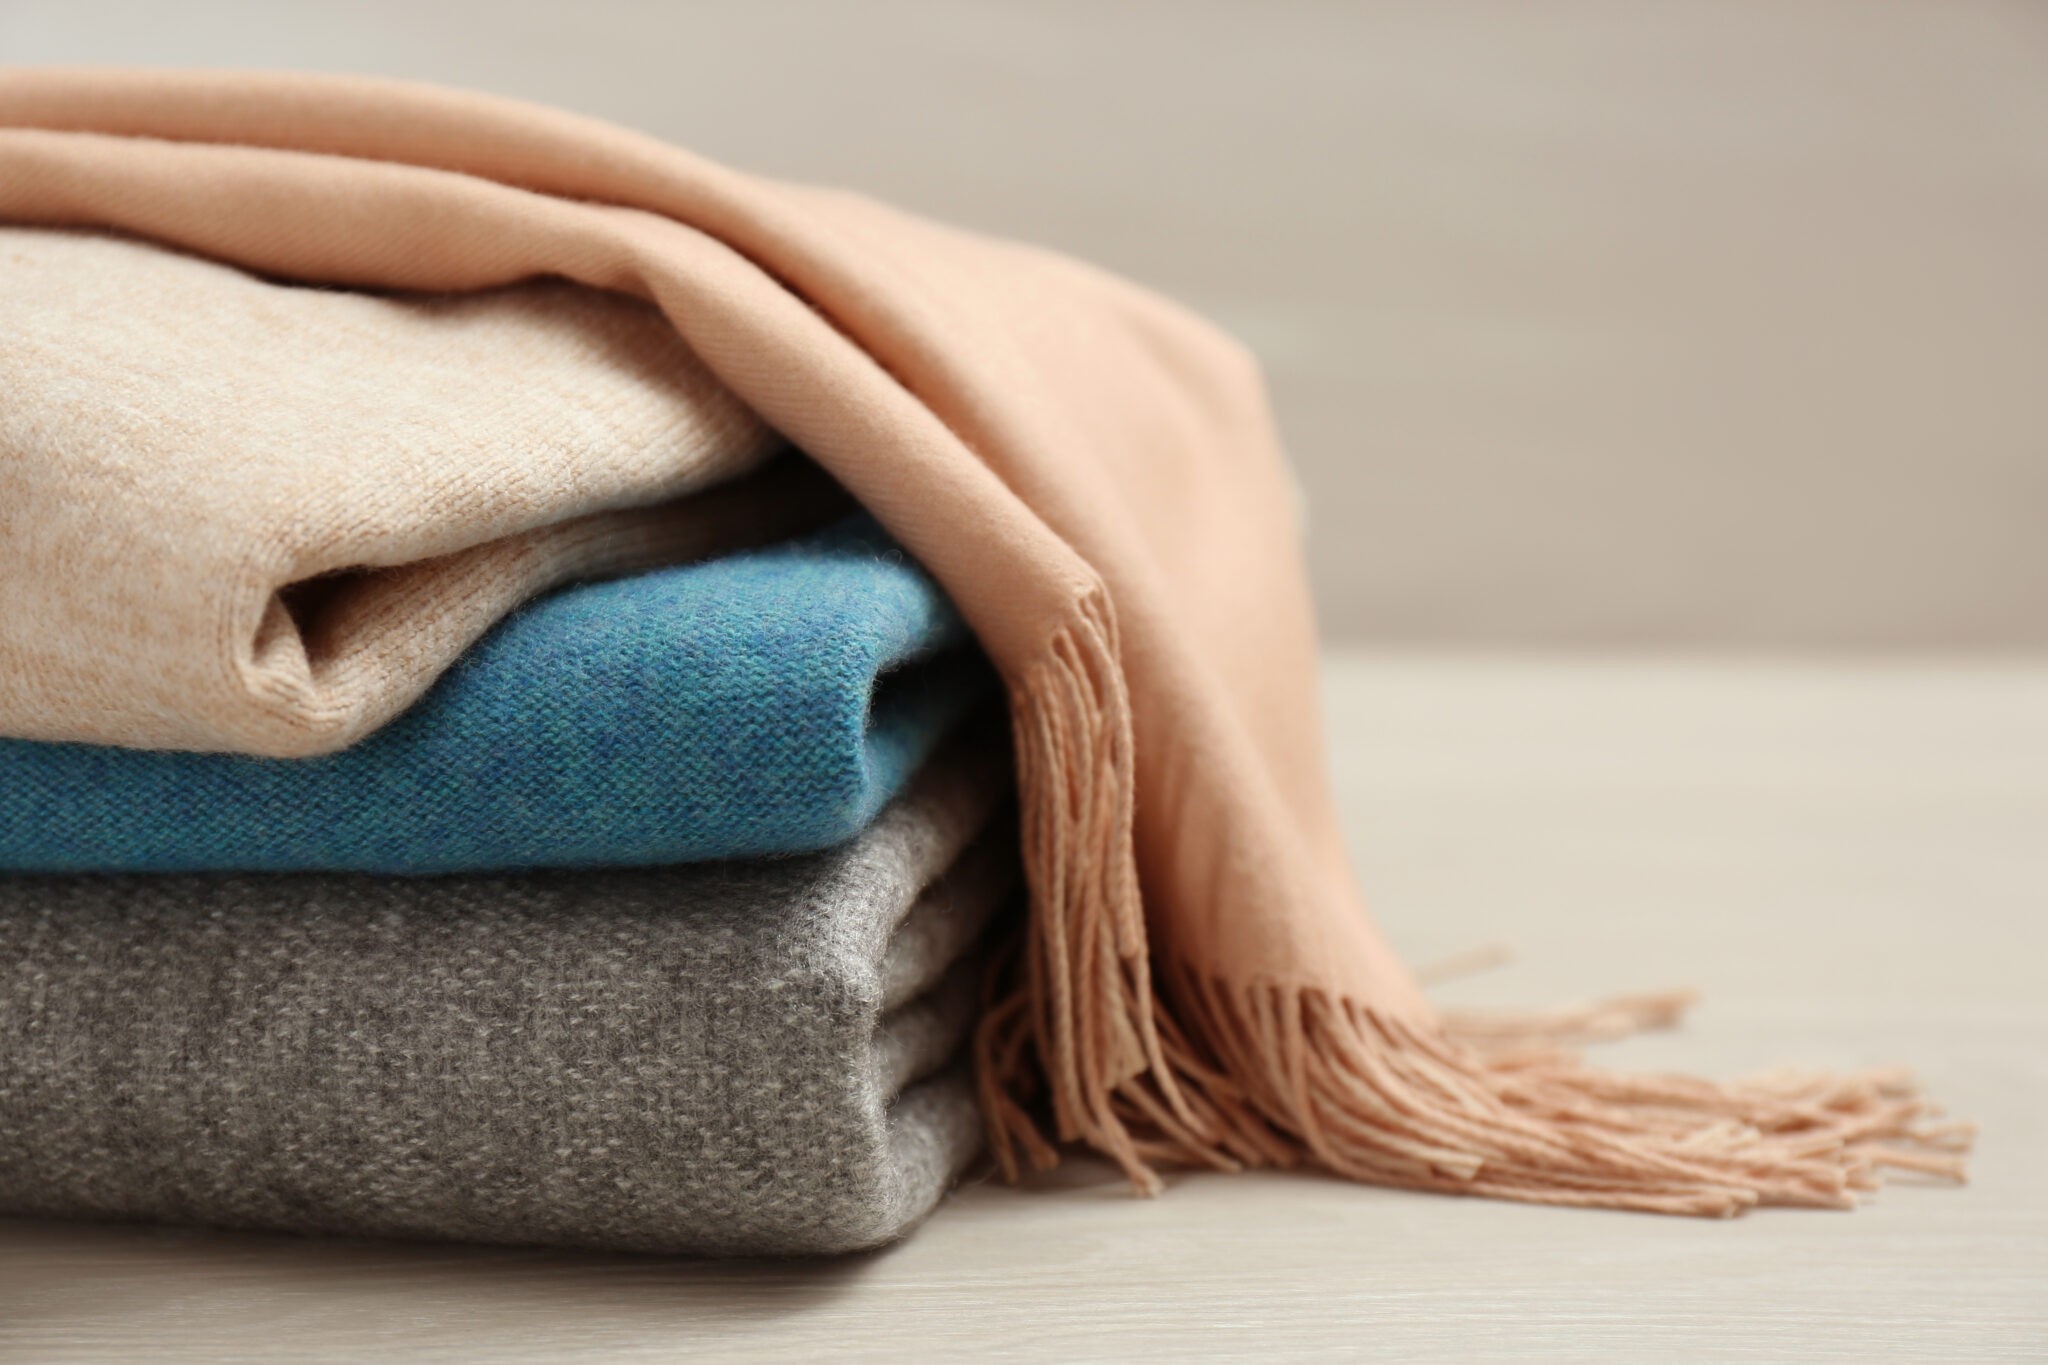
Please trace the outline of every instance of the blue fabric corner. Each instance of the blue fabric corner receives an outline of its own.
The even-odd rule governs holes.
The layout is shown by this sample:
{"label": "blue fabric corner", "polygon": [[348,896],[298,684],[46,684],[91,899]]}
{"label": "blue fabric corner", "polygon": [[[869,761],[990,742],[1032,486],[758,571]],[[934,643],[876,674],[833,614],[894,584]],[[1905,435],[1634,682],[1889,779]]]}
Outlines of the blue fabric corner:
{"label": "blue fabric corner", "polygon": [[302,761],[0,740],[0,869],[15,871],[347,870],[406,873],[664,863],[803,852],[841,843],[865,827],[956,722],[997,687],[956,612],[933,581],[865,517],[802,540],[705,562],[560,590],[506,617],[402,717],[343,753]]}

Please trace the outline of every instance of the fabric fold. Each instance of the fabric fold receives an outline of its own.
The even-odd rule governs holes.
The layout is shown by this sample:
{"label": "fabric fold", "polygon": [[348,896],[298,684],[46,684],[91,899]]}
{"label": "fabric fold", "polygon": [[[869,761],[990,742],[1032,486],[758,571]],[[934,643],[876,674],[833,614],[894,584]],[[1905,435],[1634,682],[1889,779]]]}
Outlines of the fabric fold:
{"label": "fabric fold", "polygon": [[551,281],[453,297],[391,297],[294,287],[124,237],[0,228],[0,390],[12,395],[0,419],[0,647],[15,664],[0,671],[0,733],[29,738],[298,756],[341,748],[398,714],[475,638],[521,600],[558,583],[718,553],[815,525],[821,490],[801,489],[685,510],[676,501],[759,468],[781,443],[644,302]]}
{"label": "fabric fold", "polygon": [[1017,887],[1014,825],[1005,819],[1000,744],[958,739],[851,845],[808,857],[623,871],[408,878],[334,874],[0,878],[0,1201],[6,1213],[166,1220],[301,1231],[727,1254],[838,1252],[889,1241],[926,1213],[981,1147],[982,1133],[963,1056],[981,980],[973,949]]}

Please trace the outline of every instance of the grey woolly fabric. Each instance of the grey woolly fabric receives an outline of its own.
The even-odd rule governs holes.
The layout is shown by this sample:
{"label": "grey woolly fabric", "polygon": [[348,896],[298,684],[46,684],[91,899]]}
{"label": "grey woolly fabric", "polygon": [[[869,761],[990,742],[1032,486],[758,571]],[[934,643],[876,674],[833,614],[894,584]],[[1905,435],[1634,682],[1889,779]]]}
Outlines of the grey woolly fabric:
{"label": "grey woolly fabric", "polygon": [[0,1212],[141,1219],[319,1232],[721,1254],[841,1252],[892,1240],[927,1213],[979,1148],[981,1122],[958,1054],[977,1004],[975,942],[1016,886],[1014,823],[999,817],[1004,775],[991,747],[954,744],[853,844],[800,858],[664,868],[403,879],[340,874],[0,877]]}

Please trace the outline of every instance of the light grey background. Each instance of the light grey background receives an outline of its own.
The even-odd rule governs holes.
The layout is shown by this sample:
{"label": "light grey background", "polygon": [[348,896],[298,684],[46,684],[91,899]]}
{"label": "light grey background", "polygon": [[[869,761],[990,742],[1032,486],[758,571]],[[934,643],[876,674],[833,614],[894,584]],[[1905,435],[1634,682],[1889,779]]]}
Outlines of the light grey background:
{"label": "light grey background", "polygon": [[1874,4],[1864,0],[1397,4],[927,0],[322,0],[0,0],[0,56],[10,61],[288,66],[420,77],[557,103],[634,125],[754,170],[857,186],[929,213],[1084,254],[1192,302],[1260,349],[1311,501],[1315,582],[1330,637],[1396,645],[1884,649],[2048,647],[2048,6],[2029,3]]}

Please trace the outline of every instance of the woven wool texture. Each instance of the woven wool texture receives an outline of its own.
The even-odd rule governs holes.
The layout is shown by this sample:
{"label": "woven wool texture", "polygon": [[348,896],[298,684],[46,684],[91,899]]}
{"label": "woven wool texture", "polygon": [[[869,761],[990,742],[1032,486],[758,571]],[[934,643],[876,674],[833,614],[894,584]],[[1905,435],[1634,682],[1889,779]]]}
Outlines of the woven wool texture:
{"label": "woven wool texture", "polygon": [[850,839],[869,822],[970,706],[994,696],[995,683],[942,592],[869,521],[859,517],[799,542],[557,591],[507,618],[442,678],[417,707],[364,741],[333,756],[294,760],[0,740],[0,869],[39,871],[353,870],[410,873],[584,865],[636,865],[809,851]]}
{"label": "woven wool texture", "polygon": [[855,844],[811,857],[648,870],[412,879],[337,875],[0,877],[0,1211],[444,1239],[736,1254],[846,1251],[894,1238],[923,1216],[978,1149],[982,1134],[968,1075],[949,1063],[971,1023],[979,986],[970,947],[1015,885],[1014,823],[996,820],[1003,776],[992,746],[960,743],[934,762]]}
{"label": "woven wool texture", "polygon": [[[31,738],[283,754],[331,752],[394,716],[499,615],[539,589],[580,576],[696,557],[786,531],[802,510],[779,498],[752,499],[708,515],[673,501],[758,466],[777,444],[771,432],[709,373],[656,310],[634,300],[557,283],[533,283],[472,296],[409,299],[290,287],[133,240],[0,227],[0,544],[0,733]],[[285,589],[340,570],[348,577],[316,586],[320,612],[310,617]]]}

